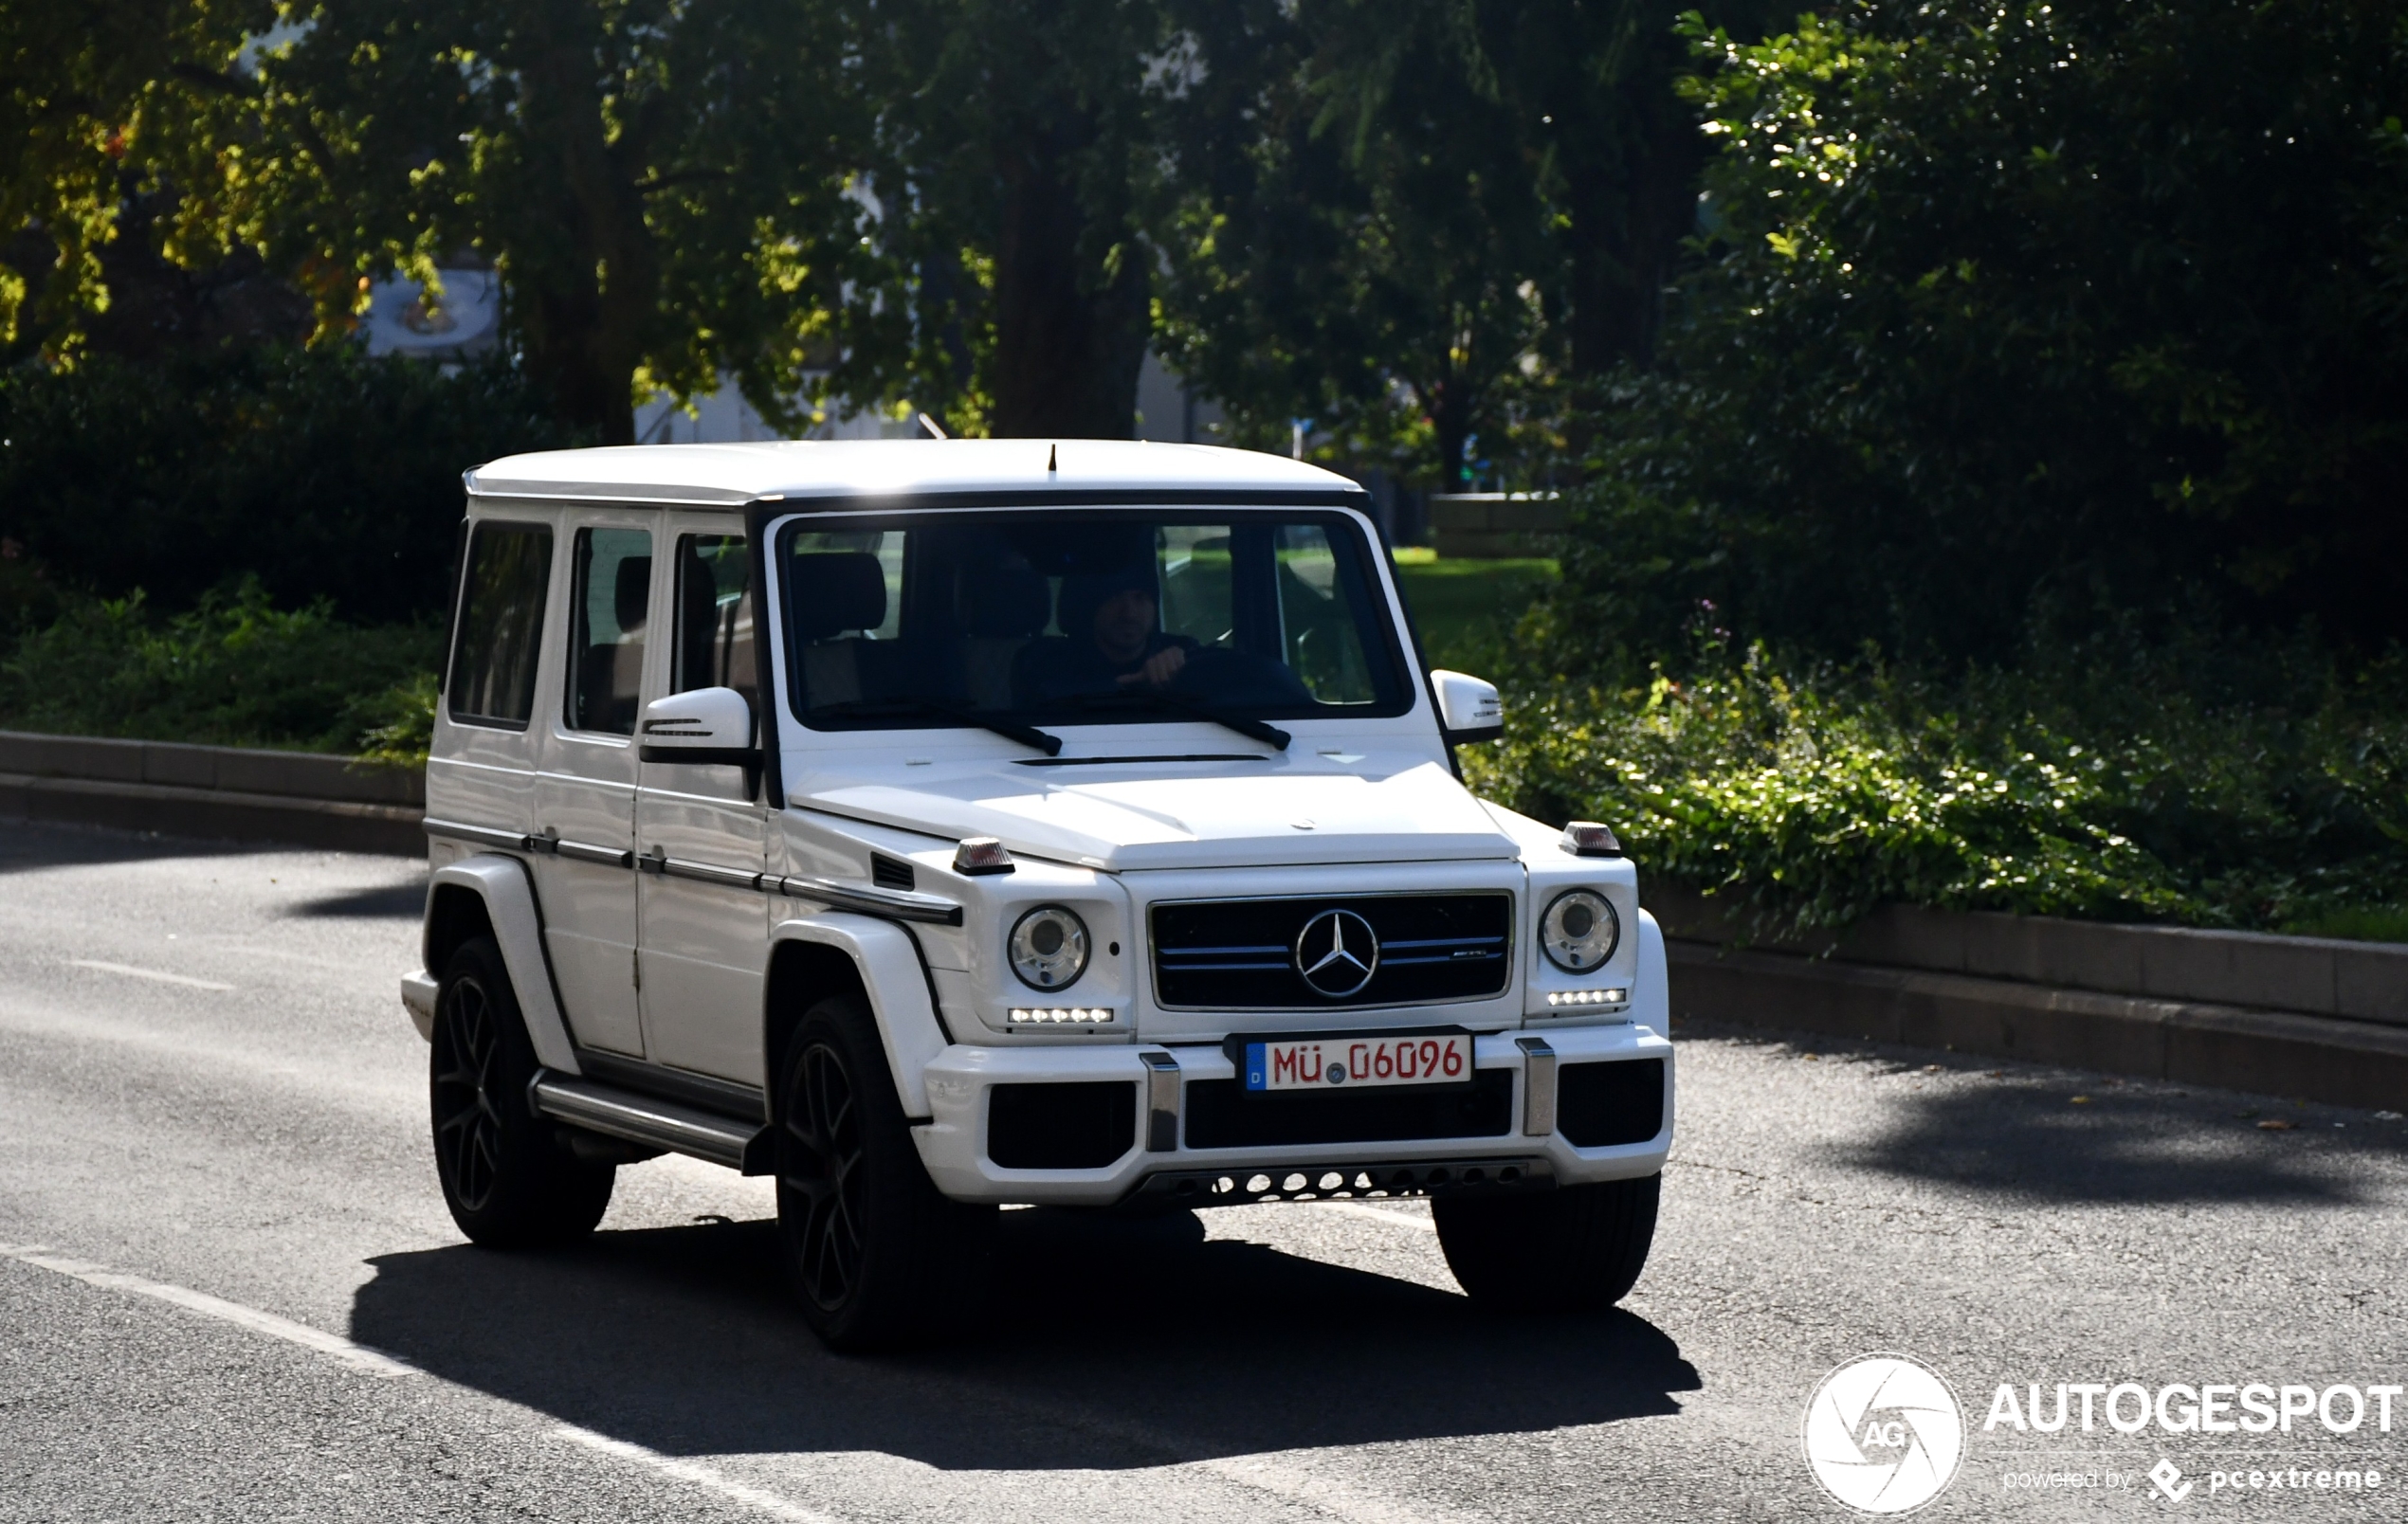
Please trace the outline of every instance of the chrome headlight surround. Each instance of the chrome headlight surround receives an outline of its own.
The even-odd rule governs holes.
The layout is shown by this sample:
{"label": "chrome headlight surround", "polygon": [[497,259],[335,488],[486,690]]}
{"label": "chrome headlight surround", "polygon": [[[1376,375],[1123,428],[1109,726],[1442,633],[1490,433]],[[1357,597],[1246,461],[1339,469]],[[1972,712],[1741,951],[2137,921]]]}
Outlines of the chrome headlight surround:
{"label": "chrome headlight surround", "polygon": [[1583,975],[1596,972],[1611,960],[1618,947],[1620,931],[1618,915],[1610,900],[1594,889],[1579,888],[1560,893],[1548,903],[1541,923],[1540,944],[1549,962],[1569,974]]}
{"label": "chrome headlight surround", "polygon": [[1015,976],[1029,988],[1047,992],[1060,991],[1076,983],[1088,965],[1091,941],[1086,926],[1078,915],[1063,905],[1046,904],[1024,913],[1013,925],[1007,943],[1008,957]]}

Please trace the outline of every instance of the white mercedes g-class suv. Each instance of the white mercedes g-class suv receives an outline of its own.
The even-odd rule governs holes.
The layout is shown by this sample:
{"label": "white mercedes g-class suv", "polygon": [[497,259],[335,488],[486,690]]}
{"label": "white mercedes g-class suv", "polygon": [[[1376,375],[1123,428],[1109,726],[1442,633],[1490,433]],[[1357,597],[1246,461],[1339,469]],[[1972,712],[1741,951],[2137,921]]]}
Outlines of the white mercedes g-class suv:
{"label": "white mercedes g-class suv", "polygon": [[1496,689],[1426,665],[1365,494],[1342,477],[1268,455],[1198,446],[1043,440],[642,446],[515,456],[473,471],[426,794],[431,865],[421,971],[403,980],[404,1002],[430,1047],[432,1134],[442,1190],[464,1233],[488,1246],[551,1244],[593,1230],[620,1166],[672,1151],[775,1179],[785,1257],[804,1315],[831,1346],[857,1349],[921,1336],[976,1305],[1001,1205],[1139,1210],[1291,1200],[1428,1197],[1447,1260],[1470,1296],[1504,1308],[1603,1307],[1633,1285],[1650,1244],[1673,1116],[1664,946],[1611,831],[1586,822],[1552,829],[1469,793],[1450,749],[1498,734]]}

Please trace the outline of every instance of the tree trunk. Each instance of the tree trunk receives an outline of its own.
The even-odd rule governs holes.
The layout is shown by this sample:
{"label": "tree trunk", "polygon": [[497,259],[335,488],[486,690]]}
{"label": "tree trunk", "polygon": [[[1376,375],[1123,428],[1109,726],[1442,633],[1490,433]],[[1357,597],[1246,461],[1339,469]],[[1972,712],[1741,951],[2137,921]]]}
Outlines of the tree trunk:
{"label": "tree trunk", "polygon": [[1067,175],[1061,133],[1033,134],[1002,163],[1003,203],[995,278],[994,412],[991,429],[996,437],[1133,438],[1138,377],[1150,334],[1148,254],[1124,227],[1111,229],[1122,257],[1113,270],[1093,254],[1101,229]]}
{"label": "tree trunk", "polygon": [[573,254],[568,261],[510,270],[528,371],[550,392],[556,416],[611,444],[633,444],[632,386],[657,316],[662,267],[637,184],[645,170],[643,134],[629,130],[614,143],[607,136],[602,97],[592,67],[596,46],[575,7],[562,7],[562,27],[532,54],[523,69],[525,116],[531,136],[560,173],[560,210]]}

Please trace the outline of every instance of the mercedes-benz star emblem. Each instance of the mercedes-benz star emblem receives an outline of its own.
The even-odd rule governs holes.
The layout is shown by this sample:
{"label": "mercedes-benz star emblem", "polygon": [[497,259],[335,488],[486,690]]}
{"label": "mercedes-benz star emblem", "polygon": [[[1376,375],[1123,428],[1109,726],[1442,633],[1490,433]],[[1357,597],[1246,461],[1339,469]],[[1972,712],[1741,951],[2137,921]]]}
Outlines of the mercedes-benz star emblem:
{"label": "mercedes-benz star emblem", "polygon": [[1334,909],[1320,913],[1307,921],[1299,935],[1294,948],[1294,964],[1304,984],[1326,998],[1342,999],[1359,992],[1371,981],[1378,962],[1379,947],[1377,935],[1366,918],[1351,910]]}

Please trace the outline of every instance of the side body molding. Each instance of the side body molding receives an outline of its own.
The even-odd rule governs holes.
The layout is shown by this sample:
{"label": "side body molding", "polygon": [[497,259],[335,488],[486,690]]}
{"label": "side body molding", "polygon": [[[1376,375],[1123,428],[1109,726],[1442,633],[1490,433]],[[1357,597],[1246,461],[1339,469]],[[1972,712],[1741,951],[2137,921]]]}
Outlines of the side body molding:
{"label": "side body molding", "polygon": [[[924,1121],[931,1114],[923,1070],[949,1045],[933,1001],[928,978],[916,942],[902,926],[886,920],[838,911],[779,922],[771,932],[772,943],[801,942],[830,947],[849,955],[858,971],[907,1117]],[[777,1055],[766,1053],[763,1073],[775,1077]]]}
{"label": "side body molding", "polygon": [[430,880],[429,896],[447,886],[464,887],[481,898],[503,956],[539,1065],[573,1077],[582,1073],[563,1018],[543,942],[541,923],[527,866],[515,858],[487,853],[468,856],[435,871]]}

